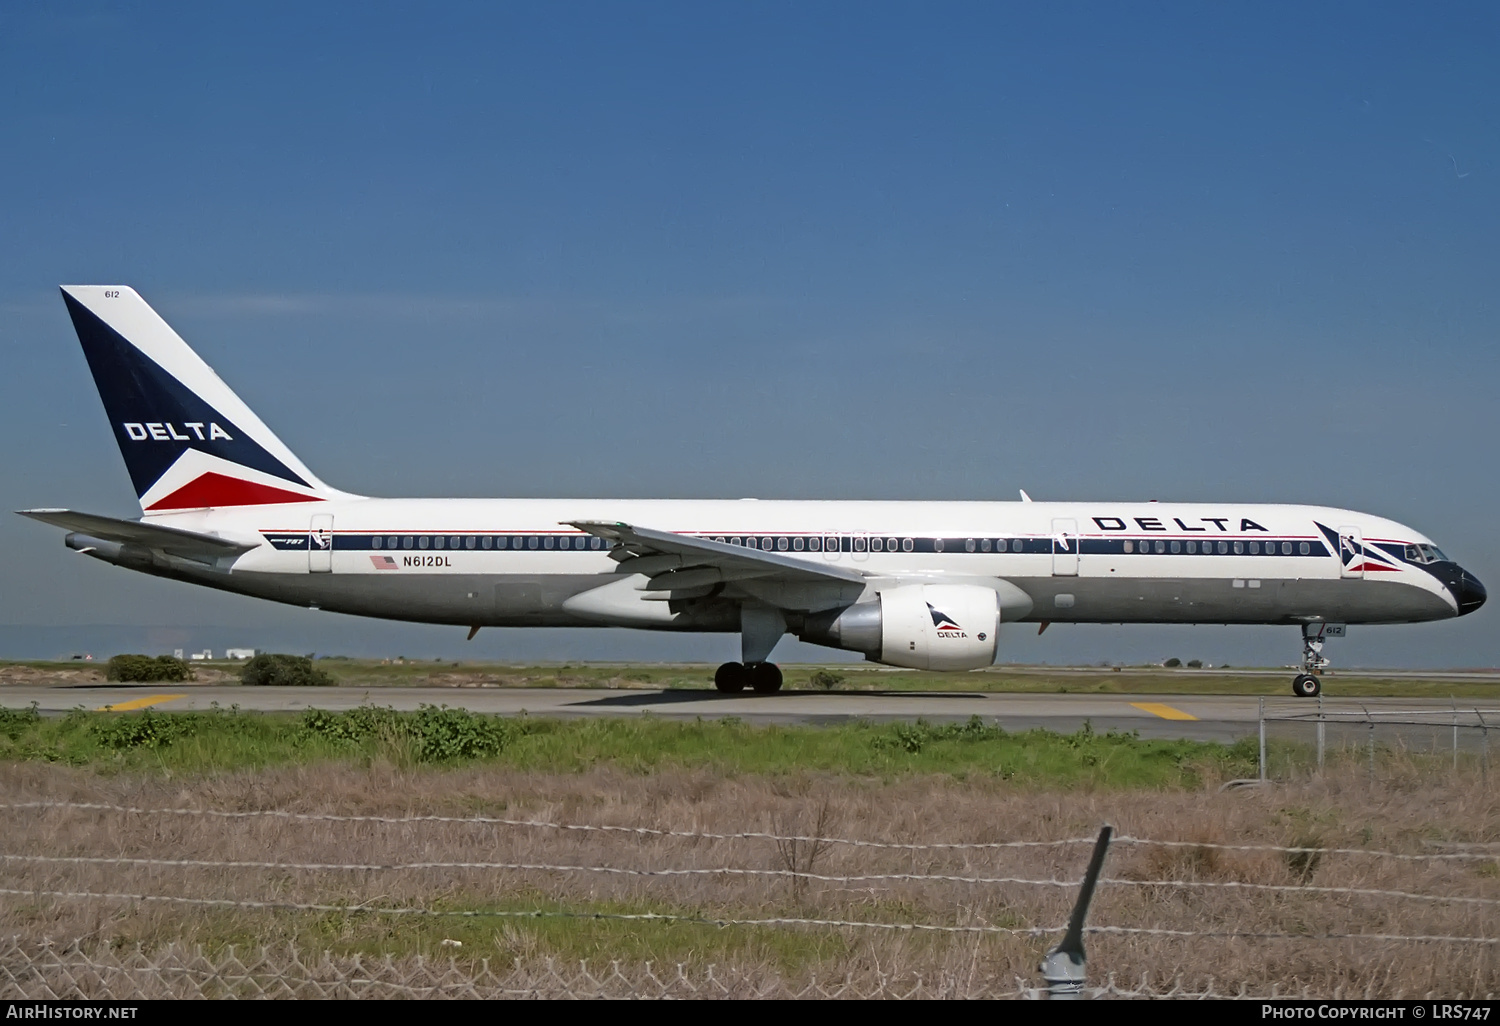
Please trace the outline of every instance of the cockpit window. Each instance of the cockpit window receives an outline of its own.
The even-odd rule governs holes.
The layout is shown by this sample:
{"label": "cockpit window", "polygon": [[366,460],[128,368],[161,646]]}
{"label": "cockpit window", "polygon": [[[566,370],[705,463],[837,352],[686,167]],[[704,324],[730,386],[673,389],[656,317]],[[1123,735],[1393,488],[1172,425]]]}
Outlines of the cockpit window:
{"label": "cockpit window", "polygon": [[1436,562],[1448,562],[1448,558],[1435,545],[1425,544],[1412,544],[1405,546],[1405,557],[1408,562],[1425,565]]}

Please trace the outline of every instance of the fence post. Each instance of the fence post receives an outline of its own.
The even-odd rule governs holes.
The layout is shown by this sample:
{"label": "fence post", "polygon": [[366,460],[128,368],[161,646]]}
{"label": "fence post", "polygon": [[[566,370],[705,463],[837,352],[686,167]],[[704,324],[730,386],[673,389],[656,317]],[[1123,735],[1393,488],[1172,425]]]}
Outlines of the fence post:
{"label": "fence post", "polygon": [[1262,782],[1267,781],[1266,733],[1265,710],[1265,700],[1262,696],[1258,701],[1258,733],[1259,737],[1258,754],[1258,779]]}
{"label": "fence post", "polygon": [[1322,696],[1320,691],[1318,702],[1317,751],[1317,768],[1320,775],[1323,773],[1325,760],[1325,731],[1326,723]]}
{"label": "fence post", "polygon": [[1456,704],[1456,696],[1449,696],[1452,703],[1452,768],[1455,774],[1458,769],[1459,729],[1458,714]]}
{"label": "fence post", "polygon": [[1112,833],[1112,825],[1105,824],[1100,831],[1064,936],[1061,942],[1049,951],[1039,967],[1039,971],[1048,986],[1044,997],[1053,1000],[1072,1000],[1081,996],[1086,970],[1086,958],[1083,942],[1084,921],[1100,874]]}
{"label": "fence post", "polygon": [[1488,725],[1478,708],[1476,706],[1475,713],[1480,724],[1482,732],[1481,765],[1481,772],[1482,786],[1488,787],[1489,748],[1488,739]]}

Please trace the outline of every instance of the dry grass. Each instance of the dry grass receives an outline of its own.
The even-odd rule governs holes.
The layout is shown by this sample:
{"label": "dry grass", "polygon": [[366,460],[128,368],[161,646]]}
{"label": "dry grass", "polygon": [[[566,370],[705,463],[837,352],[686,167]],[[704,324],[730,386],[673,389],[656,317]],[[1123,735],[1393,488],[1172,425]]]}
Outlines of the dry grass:
{"label": "dry grass", "polygon": [[[57,799],[142,806],[393,815],[485,815],[730,833],[754,829],[902,842],[1037,840],[1089,836],[1106,820],[1124,835],[1212,844],[1316,845],[1430,853],[1434,842],[1493,842],[1500,837],[1500,798],[1473,779],[1391,775],[1374,784],[1357,772],[1263,790],[1144,793],[1020,790],[1002,781],[920,777],[889,782],[811,775],[774,778],[701,771],[534,773],[496,768],[433,771],[327,766],[276,769],[182,780],[166,774],[106,776],[56,765],[0,765],[0,790],[10,802]],[[1044,939],[806,927],[721,927],[703,924],[557,918],[442,918],[228,909],[10,896],[0,901],[0,933],[30,944],[46,939],[208,947],[294,944],[306,951],[489,958],[498,964],[577,960],[713,964],[752,976],[796,979],[924,972],[961,980],[1032,981]],[[4,887],[456,910],[663,913],[713,919],[791,917],[958,925],[1055,926],[1066,920],[1072,889],[921,881],[830,882],[780,876],[634,876],[540,870],[302,870],[6,862]],[[729,867],[838,875],[913,873],[1076,879],[1088,848],[900,851],[789,841],[650,837],[452,823],[389,824],[133,815],[67,809],[8,811],[4,853],[319,863],[500,862],[652,869]],[[1496,945],[1095,935],[1088,940],[1091,976],[1215,978],[1220,989],[1312,988],[1315,993],[1477,995],[1500,990]],[[1360,933],[1495,936],[1496,907],[1372,896],[1117,884],[1100,890],[1090,923],[1230,933]],[[1439,862],[1125,845],[1112,848],[1105,876],[1129,880],[1361,887],[1500,899],[1500,861]]]}

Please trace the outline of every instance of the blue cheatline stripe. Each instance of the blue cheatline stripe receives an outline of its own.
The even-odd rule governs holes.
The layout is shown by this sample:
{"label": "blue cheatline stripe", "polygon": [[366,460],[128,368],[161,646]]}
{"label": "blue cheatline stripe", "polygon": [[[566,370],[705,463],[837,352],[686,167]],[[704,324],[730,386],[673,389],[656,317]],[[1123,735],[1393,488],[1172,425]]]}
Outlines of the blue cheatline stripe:
{"label": "blue cheatline stripe", "polygon": [[[832,536],[771,534],[743,535],[694,534],[689,536],[776,552],[819,553],[825,550],[859,554],[892,552],[955,555],[1031,554],[1036,555],[1066,554],[1061,541],[1051,537],[1007,538]],[[571,533],[513,534],[381,533],[335,533],[330,541],[337,551],[605,551],[610,545],[601,538]],[[1136,556],[1271,555],[1282,557],[1327,557],[1331,552],[1322,542],[1303,538],[1233,537],[1204,539],[1166,539],[1158,537],[1068,538],[1068,544],[1077,545],[1082,555]],[[264,532],[269,543],[280,550],[306,550],[309,545],[309,532]]]}

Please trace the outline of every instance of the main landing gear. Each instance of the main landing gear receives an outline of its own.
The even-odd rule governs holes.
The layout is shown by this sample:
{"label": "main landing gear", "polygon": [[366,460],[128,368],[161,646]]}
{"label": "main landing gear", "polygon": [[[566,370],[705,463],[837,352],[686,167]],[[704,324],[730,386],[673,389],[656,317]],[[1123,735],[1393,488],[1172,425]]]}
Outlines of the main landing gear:
{"label": "main landing gear", "polygon": [[[1321,654],[1329,625],[1322,622],[1303,623],[1303,647],[1302,670],[1292,681],[1292,692],[1299,697],[1308,698],[1317,697],[1321,691],[1320,673],[1329,665],[1329,660]],[[1337,627],[1337,633],[1342,633],[1342,627]]]}
{"label": "main landing gear", "polygon": [[768,662],[752,662],[748,663],[728,662],[720,666],[715,673],[715,686],[720,692],[736,693],[748,687],[758,693],[773,693],[780,690],[784,678],[778,666]]}

